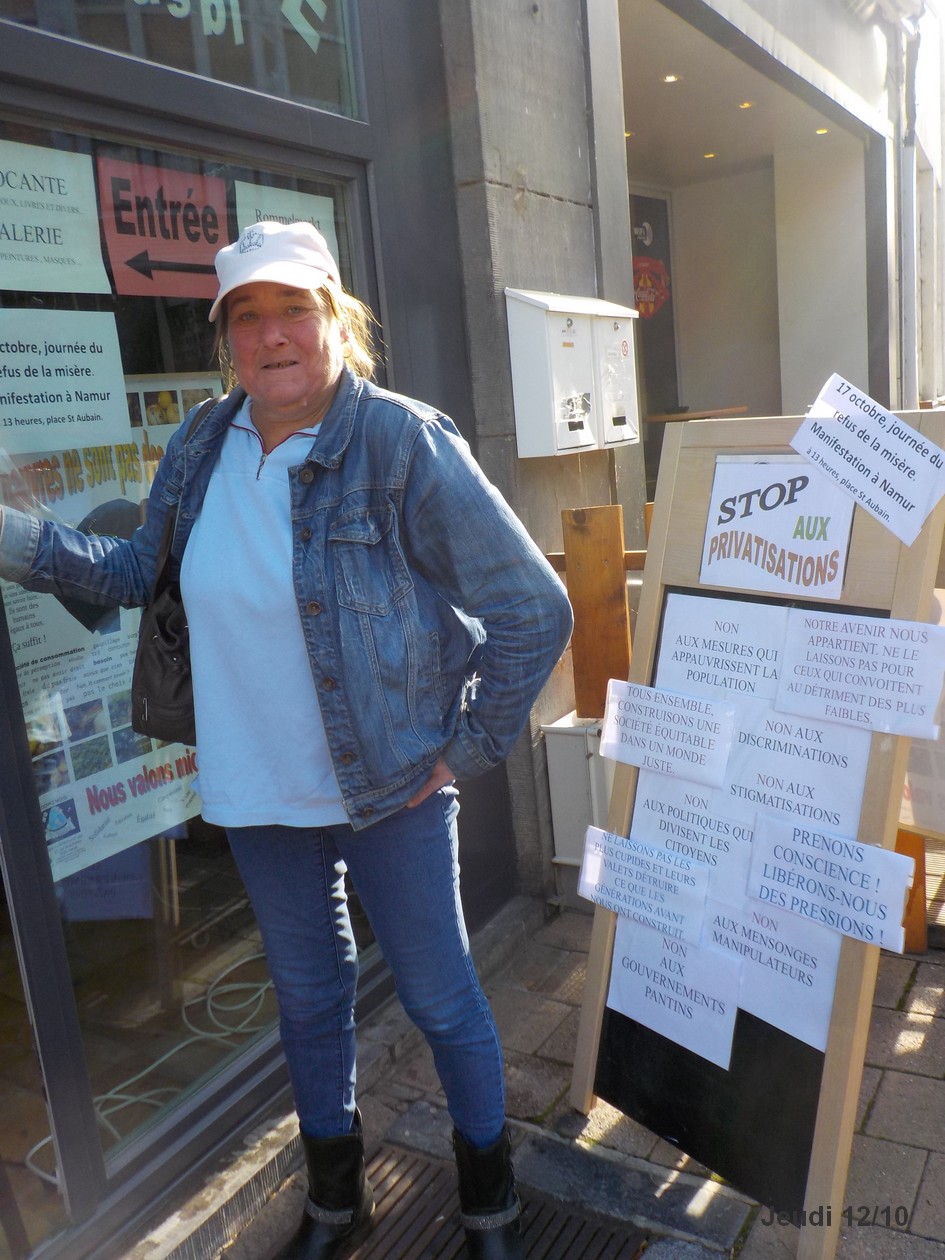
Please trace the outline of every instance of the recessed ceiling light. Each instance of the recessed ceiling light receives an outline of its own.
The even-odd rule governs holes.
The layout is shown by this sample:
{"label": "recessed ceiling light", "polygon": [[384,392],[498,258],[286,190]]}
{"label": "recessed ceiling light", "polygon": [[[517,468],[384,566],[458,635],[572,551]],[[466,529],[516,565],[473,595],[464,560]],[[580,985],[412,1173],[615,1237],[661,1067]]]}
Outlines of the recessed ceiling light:
{"label": "recessed ceiling light", "polygon": [[628,139],[633,137],[634,133],[631,131],[626,130],[624,133],[625,138]]}
{"label": "recessed ceiling light", "polygon": [[714,152],[708,152],[703,155],[705,159],[713,159],[718,155]]}
{"label": "recessed ceiling light", "polygon": [[824,135],[829,133],[829,128],[824,127],[816,129],[815,134],[818,135]]}
{"label": "recessed ceiling light", "polygon": [[753,108],[753,102],[746,100],[739,103],[738,108],[742,110],[747,110]]}
{"label": "recessed ceiling light", "polygon": [[669,73],[662,76],[662,81],[666,84],[680,82],[681,76],[673,73]]}

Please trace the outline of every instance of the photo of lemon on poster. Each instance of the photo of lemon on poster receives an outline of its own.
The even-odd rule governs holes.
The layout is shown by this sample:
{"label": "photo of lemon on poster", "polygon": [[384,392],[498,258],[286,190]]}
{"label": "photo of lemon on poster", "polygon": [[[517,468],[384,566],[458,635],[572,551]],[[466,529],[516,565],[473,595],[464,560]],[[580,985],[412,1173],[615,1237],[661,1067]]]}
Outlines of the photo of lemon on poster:
{"label": "photo of lemon on poster", "polygon": [[206,387],[183,389],[181,393],[182,399],[182,417],[187,415],[190,410],[204,401],[215,396],[220,392],[219,387]]}
{"label": "photo of lemon on poster", "polygon": [[[195,406],[207,399],[213,398],[221,393],[222,384],[218,373],[202,373],[176,374],[171,376],[153,374],[125,377],[125,385],[131,429],[143,427],[152,428],[178,426]],[[165,439],[155,436],[154,440],[162,447]]]}
{"label": "photo of lemon on poster", "polygon": [[165,390],[145,392],[143,396],[145,416],[145,424],[152,426],[171,424],[175,425],[179,424],[182,415],[179,395],[177,391]]}

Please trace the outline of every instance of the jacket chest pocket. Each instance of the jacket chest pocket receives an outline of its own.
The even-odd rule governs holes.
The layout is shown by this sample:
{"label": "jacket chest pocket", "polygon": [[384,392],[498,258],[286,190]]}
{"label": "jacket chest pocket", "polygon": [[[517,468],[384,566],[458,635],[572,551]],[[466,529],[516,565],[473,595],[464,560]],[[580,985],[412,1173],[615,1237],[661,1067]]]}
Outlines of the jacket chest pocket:
{"label": "jacket chest pocket", "polygon": [[340,605],[355,612],[383,615],[412,587],[410,574],[396,537],[393,512],[388,509],[350,513],[338,518],[329,529],[328,541],[334,563],[336,593]]}

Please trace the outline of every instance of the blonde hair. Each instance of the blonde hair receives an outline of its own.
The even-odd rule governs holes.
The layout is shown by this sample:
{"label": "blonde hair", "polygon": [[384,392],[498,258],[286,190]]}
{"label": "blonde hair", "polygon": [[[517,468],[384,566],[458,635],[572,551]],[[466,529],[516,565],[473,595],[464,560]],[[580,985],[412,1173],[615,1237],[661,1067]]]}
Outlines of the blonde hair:
{"label": "blonde hair", "polygon": [[[375,331],[378,325],[373,313],[367,305],[345,291],[341,285],[329,279],[318,289],[313,291],[314,295],[332,314],[342,327],[343,337],[343,352],[346,363],[356,374],[366,379],[373,379],[379,357],[375,349]],[[224,390],[230,392],[238,383],[231,360],[227,338],[228,324],[228,302],[224,299],[216,323],[213,351],[219,363]]]}

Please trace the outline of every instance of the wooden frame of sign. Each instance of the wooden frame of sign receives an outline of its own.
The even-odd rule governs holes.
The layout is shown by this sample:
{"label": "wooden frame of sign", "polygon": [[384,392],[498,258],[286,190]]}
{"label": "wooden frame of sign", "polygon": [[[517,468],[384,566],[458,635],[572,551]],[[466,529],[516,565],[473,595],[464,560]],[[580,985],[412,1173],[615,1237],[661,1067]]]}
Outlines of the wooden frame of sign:
{"label": "wooden frame of sign", "polygon": [[[805,1045],[749,1016],[754,1029],[725,1073],[695,1056],[654,1033],[606,1008],[617,916],[596,907],[570,1097],[574,1108],[587,1114],[597,1092],[622,1110],[620,1084],[613,1089],[614,1061],[627,1078],[627,1093],[636,1099],[636,1078],[650,1074],[652,1087],[668,1104],[655,1107],[656,1124],[664,1121],[664,1135],[756,1198],[761,1196],[743,1183],[752,1181],[752,1162],[765,1147],[779,1142],[799,1149],[777,1152],[767,1176],[780,1203],[762,1199],[766,1206],[789,1211],[801,1228],[798,1255],[804,1260],[832,1257],[839,1232],[880,948],[843,938],[825,1053]],[[716,459],[725,455],[792,456],[790,442],[801,421],[797,417],[688,422],[669,427],[665,436],[630,669],[630,681],[648,685],[654,677],[660,622],[668,589],[707,595],[748,592],[700,584],[701,561]],[[945,518],[945,499],[934,508],[913,546],[907,547],[863,509],[855,508],[842,597],[819,604],[833,609],[870,610],[907,621],[928,619]],[[876,735],[872,736],[858,839],[892,849],[895,845],[909,740]],[[693,1149],[678,1135],[689,1132],[685,1118],[671,1130],[666,1116],[691,1104],[699,1111],[705,1094],[721,1086],[724,1097],[711,1111],[710,1124],[722,1127]],[[630,826],[637,776],[635,767],[617,763],[606,830],[626,837]],[[945,444],[945,412],[918,411],[902,417],[937,445]],[[799,1126],[780,1129],[770,1121],[792,1111],[803,1117]],[[726,1078],[740,1073],[745,1091],[761,1097],[744,1099],[740,1085],[727,1092]],[[654,1109],[636,1117],[653,1128]],[[716,1167],[710,1156],[716,1150],[727,1167]],[[608,1067],[604,1071],[602,1034],[608,1045]],[[610,1079],[609,1093],[599,1088],[602,1074]],[[785,1055],[783,1079],[778,1078],[778,1057]],[[786,1171],[784,1192],[778,1189],[782,1166]],[[803,1204],[793,1201],[800,1185]]]}

